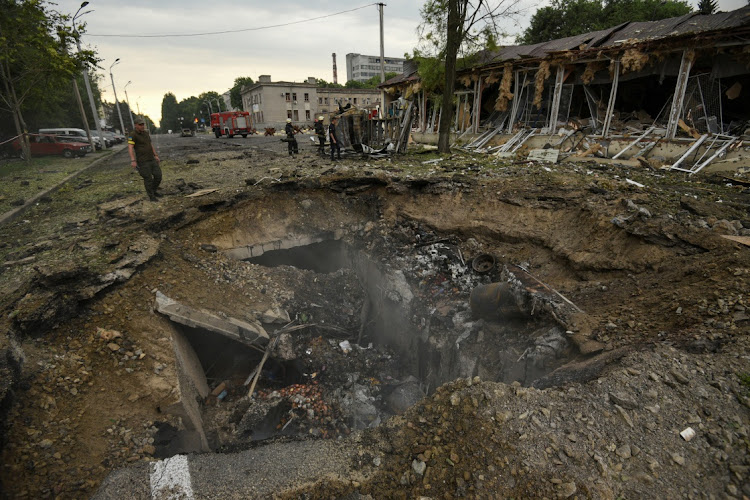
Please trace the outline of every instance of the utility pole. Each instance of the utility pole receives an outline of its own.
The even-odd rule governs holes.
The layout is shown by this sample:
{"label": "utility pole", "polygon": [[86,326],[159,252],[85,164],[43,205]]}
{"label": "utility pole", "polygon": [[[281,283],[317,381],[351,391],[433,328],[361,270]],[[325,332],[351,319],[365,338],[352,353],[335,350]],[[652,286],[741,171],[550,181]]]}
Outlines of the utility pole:
{"label": "utility pole", "polygon": [[84,126],[90,145],[92,149],[92,153],[96,153],[96,146],[90,130],[81,97],[77,82],[75,77],[73,77],[72,80],[74,91],[75,96],[77,101],[82,118]]}
{"label": "utility pole", "polygon": [[[99,114],[94,100],[87,70],[85,66],[82,72],[92,112],[92,115],[94,119],[99,140],[102,150],[106,149],[106,145],[103,137]],[[75,28],[75,20],[78,15],[78,12],[73,18],[73,29],[75,36],[78,51],[81,52],[80,35]],[[82,2],[79,10],[87,6],[90,2]],[[95,145],[91,139],[93,150],[94,153],[96,150]],[[80,15],[84,15],[92,11],[87,11]]]}
{"label": "utility pole", "polygon": [[115,102],[118,113],[120,123],[121,127],[121,134],[125,135],[125,129],[116,93],[115,83],[113,78],[112,67],[120,62],[120,58],[117,58],[110,67],[110,73],[114,96],[115,98]]}
{"label": "utility pole", "polygon": [[133,117],[132,114],[132,110],[129,103],[129,100],[127,92],[127,86],[133,82],[129,81],[128,82],[124,87],[124,91],[126,96],[126,101],[128,105],[128,114],[130,118],[131,124],[132,129],[135,130]]}
{"label": "utility pole", "polygon": [[[384,3],[378,3],[380,23],[380,61],[381,85],[385,80],[385,73],[384,50],[384,32],[383,11]],[[380,108],[381,112],[381,117],[383,117],[383,111],[385,107],[385,91],[381,90]]]}

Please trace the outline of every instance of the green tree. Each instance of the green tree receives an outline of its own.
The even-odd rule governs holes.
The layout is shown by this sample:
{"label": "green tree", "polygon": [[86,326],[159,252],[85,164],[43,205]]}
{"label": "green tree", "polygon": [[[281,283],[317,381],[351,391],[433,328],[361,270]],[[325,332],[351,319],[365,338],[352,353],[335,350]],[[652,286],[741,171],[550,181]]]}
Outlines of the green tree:
{"label": "green tree", "polygon": [[319,88],[343,88],[344,86],[340,84],[336,83],[328,82],[326,80],[320,79],[316,79],[316,86]]}
{"label": "green tree", "polygon": [[168,92],[163,98],[161,108],[161,117],[160,128],[164,131],[174,128],[174,124],[177,123],[180,113],[177,100],[175,96],[172,92]]}
{"label": "green tree", "polygon": [[450,152],[450,129],[453,117],[453,96],[459,54],[466,56],[474,53],[480,48],[494,48],[497,41],[505,35],[499,25],[499,21],[505,19],[515,19],[520,12],[518,0],[427,0],[421,8],[422,22],[419,27],[420,47],[414,50],[415,56],[430,60],[444,61],[444,80],[442,98],[442,112],[440,117],[439,128],[438,151],[445,153]]}
{"label": "green tree", "polygon": [[[379,75],[377,75],[370,78],[364,82],[360,82],[361,86],[355,88],[366,88],[370,89],[373,88],[377,88],[381,83],[381,79]],[[398,73],[394,72],[386,72],[384,75],[385,81],[386,81],[398,75]],[[346,86],[349,87],[349,80]]]}
{"label": "green tree", "polygon": [[[70,18],[52,10],[46,11],[44,3],[38,0],[0,0],[0,85],[0,111],[6,112],[3,121],[12,122],[12,126],[2,127],[15,129],[17,136],[29,129],[24,116],[25,111],[39,107],[38,103],[46,102],[48,93],[60,88],[67,88],[72,95],[71,78],[85,61],[94,60],[91,52],[69,54],[68,45],[72,39],[71,28],[66,25]],[[23,147],[26,158],[30,157],[27,140],[23,140]]]}
{"label": "green tree", "polygon": [[518,39],[519,44],[534,44],[613,27],[627,22],[656,20],[680,16],[691,12],[690,6],[683,0],[668,1],[658,0],[607,0],[603,3],[599,0],[553,0],[551,5],[538,9],[532,17],[529,26]]}
{"label": "green tree", "polygon": [[712,14],[718,10],[718,3],[714,0],[700,0],[697,7],[698,12],[705,15]]}
{"label": "green tree", "polygon": [[244,104],[242,100],[241,93],[242,87],[248,87],[254,84],[253,78],[249,77],[239,77],[235,78],[233,87],[230,90],[230,103],[233,108],[242,110],[249,111],[244,109]]}

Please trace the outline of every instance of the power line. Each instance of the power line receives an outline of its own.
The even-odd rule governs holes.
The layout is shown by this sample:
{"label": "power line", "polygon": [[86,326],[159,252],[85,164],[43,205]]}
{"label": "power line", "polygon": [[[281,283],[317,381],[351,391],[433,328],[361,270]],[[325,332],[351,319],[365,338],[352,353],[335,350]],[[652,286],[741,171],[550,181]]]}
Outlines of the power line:
{"label": "power line", "polygon": [[259,27],[234,30],[228,30],[212,32],[180,34],[159,34],[143,35],[121,34],[91,34],[87,33],[86,36],[97,37],[143,38],[157,38],[180,37],[187,37],[206,36],[254,31],[282,27],[309,22],[332,17],[377,5],[377,3],[371,3],[363,6],[326,15],[303,20],[280,24],[271,25]]}

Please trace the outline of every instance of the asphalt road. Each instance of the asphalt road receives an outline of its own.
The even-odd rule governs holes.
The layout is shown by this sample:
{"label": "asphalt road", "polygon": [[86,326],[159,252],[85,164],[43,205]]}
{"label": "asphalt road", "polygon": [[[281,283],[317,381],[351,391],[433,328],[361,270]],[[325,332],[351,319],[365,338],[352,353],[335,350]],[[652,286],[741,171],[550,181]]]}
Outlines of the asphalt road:
{"label": "asphalt road", "polygon": [[347,473],[353,465],[357,447],[347,441],[316,440],[273,444],[238,453],[222,454],[178,455],[158,462],[144,463],[112,472],[105,480],[92,500],[151,499],[167,500],[172,499],[233,499],[270,498],[276,493],[287,490],[298,484],[314,481],[323,477]]}

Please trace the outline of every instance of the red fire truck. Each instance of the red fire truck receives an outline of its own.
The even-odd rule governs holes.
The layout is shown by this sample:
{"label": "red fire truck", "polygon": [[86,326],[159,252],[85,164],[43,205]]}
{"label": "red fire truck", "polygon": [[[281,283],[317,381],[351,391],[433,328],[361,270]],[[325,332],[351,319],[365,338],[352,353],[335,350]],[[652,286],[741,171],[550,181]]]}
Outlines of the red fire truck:
{"label": "red fire truck", "polygon": [[217,139],[223,135],[231,138],[237,135],[242,135],[243,138],[252,132],[252,125],[249,111],[227,111],[211,114],[211,127]]}

